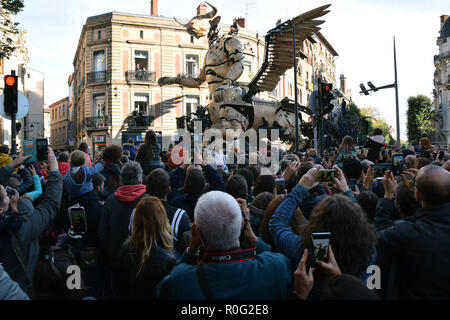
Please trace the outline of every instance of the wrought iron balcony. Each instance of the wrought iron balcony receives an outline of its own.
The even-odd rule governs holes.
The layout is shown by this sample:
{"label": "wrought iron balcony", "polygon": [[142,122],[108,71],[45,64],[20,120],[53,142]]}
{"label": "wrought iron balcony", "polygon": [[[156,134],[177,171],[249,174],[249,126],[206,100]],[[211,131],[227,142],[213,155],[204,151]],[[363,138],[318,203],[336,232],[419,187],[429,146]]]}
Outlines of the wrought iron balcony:
{"label": "wrought iron balcony", "polygon": [[134,113],[128,116],[127,121],[128,128],[147,128],[153,125],[154,119],[156,117],[152,116]]}
{"label": "wrought iron balcony", "polygon": [[105,115],[103,116],[93,117],[89,117],[85,118],[83,124],[84,128],[89,129],[100,129],[111,126],[112,124],[111,115]]}
{"label": "wrought iron balcony", "polygon": [[87,84],[91,84],[109,82],[111,79],[111,70],[103,70],[105,71],[100,71],[87,73]]}
{"label": "wrought iron balcony", "polygon": [[129,82],[140,82],[147,83],[156,82],[156,73],[154,72],[139,70],[130,70],[126,72],[126,80]]}

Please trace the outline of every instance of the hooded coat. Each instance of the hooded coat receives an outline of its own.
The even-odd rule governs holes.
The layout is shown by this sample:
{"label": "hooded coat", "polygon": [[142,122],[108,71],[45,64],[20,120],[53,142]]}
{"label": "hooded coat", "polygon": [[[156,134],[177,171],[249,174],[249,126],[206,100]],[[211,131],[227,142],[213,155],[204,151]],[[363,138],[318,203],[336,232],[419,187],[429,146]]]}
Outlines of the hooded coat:
{"label": "hooded coat", "polygon": [[12,162],[12,158],[7,154],[3,153],[0,153],[0,167],[3,167],[7,165]]}

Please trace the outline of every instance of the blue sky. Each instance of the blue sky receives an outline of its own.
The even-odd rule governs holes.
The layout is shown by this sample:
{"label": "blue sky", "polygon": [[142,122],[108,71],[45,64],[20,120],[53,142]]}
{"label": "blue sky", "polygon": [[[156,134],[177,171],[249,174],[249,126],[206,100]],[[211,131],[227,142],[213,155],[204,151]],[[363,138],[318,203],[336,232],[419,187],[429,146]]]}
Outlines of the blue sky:
{"label": "blue sky", "polygon": [[[439,28],[439,17],[444,14],[450,14],[450,1],[394,1],[346,0],[332,1],[310,0],[301,1],[283,0],[249,0],[243,1],[227,0],[210,0],[218,9],[224,23],[231,23],[234,17],[247,15],[248,28],[261,34],[272,28],[278,19],[286,20],[301,13],[324,4],[331,3],[331,12],[324,17],[326,21],[322,26],[322,32],[339,54],[337,61],[337,74],[345,73],[353,94],[353,98],[359,107],[374,107],[395,129],[395,94],[393,89],[382,90],[370,96],[359,96],[359,84],[371,81],[378,86],[394,83],[393,54],[393,35],[396,39],[402,140],[406,135],[406,121],[407,97],[421,93],[430,96],[433,89],[433,56],[439,52],[436,44]],[[115,11],[143,14],[150,14],[150,0],[25,0],[25,9],[16,18],[20,28],[28,30],[27,41],[30,59],[29,66],[45,73],[45,103],[48,105],[68,95],[67,79],[73,70],[72,62],[82,27],[89,16]],[[201,2],[177,0],[159,0],[158,14],[163,16],[189,19],[195,14],[196,8]]]}

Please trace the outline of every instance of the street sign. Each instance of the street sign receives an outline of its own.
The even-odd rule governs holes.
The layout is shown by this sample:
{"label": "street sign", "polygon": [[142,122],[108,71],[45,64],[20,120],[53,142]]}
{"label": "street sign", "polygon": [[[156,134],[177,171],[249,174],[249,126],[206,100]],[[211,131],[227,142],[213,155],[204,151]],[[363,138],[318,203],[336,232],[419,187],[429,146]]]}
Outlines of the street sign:
{"label": "street sign", "polygon": [[[23,118],[28,114],[29,108],[29,104],[28,100],[25,95],[21,94],[23,93],[18,93],[18,111],[16,115],[16,120],[19,120]],[[11,120],[11,115],[7,113],[4,112],[4,94],[3,94],[1,95],[0,96],[0,115],[9,120]]]}

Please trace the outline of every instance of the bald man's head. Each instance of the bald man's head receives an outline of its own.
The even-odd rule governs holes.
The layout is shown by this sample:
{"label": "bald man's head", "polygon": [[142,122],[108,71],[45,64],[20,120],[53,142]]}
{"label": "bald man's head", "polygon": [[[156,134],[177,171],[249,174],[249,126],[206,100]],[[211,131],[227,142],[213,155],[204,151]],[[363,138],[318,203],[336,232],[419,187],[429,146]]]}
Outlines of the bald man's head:
{"label": "bald man's head", "polygon": [[434,205],[446,203],[450,201],[450,172],[441,167],[434,165],[427,165],[420,170],[416,177],[416,186],[418,190],[423,196],[423,200],[429,205]]}

